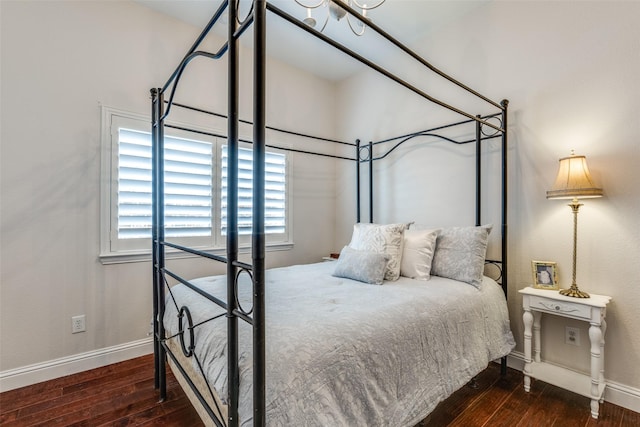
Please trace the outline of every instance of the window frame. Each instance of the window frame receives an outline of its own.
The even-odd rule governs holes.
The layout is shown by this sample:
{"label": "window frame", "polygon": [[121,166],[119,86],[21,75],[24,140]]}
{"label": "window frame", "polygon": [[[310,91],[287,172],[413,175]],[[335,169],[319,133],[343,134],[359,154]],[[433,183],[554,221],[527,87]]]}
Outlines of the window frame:
{"label": "window frame", "polygon": [[[150,133],[150,117],[102,105],[101,165],[100,245],[99,260],[104,264],[146,261],[151,260],[151,238],[118,239],[118,207],[117,203],[118,185],[119,127],[125,127],[132,130]],[[226,235],[222,234],[221,226],[222,178],[222,146],[227,144],[226,138],[210,136],[206,134],[224,134],[219,131],[195,126],[188,124],[172,122],[171,124],[184,128],[192,129],[203,134],[199,135],[190,132],[167,128],[164,133],[176,137],[212,142],[212,232],[210,236],[174,239],[170,241],[218,255],[224,255],[226,251]],[[293,249],[293,238],[291,184],[292,156],[284,150],[268,148],[270,151],[285,155],[285,234],[266,234],[267,251]],[[239,239],[239,252],[244,253],[249,252],[251,242],[250,235],[241,235]],[[166,248],[166,258],[191,258],[195,256],[175,249]],[[251,144],[240,143],[241,148],[252,149]],[[246,139],[241,134],[240,139]]]}

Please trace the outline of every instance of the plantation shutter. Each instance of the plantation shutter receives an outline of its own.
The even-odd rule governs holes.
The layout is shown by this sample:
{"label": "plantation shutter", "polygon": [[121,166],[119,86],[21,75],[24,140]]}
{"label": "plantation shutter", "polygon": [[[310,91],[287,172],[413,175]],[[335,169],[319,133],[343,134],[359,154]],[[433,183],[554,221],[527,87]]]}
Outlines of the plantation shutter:
{"label": "plantation shutter", "polygon": [[[281,234],[286,232],[286,155],[278,153],[266,152],[265,179],[265,234]],[[243,235],[251,234],[252,230],[253,155],[251,149],[240,148],[238,154],[239,160],[238,183],[238,234]],[[227,196],[228,156],[227,147],[225,144],[222,148],[221,218],[221,231],[224,236],[227,232]]]}
{"label": "plantation shutter", "polygon": [[[212,143],[181,138],[165,136],[165,215],[166,237],[212,236]],[[152,186],[151,137],[149,133],[120,128],[119,133],[118,166],[118,203],[117,207],[118,225],[118,239],[151,238],[152,198]]]}

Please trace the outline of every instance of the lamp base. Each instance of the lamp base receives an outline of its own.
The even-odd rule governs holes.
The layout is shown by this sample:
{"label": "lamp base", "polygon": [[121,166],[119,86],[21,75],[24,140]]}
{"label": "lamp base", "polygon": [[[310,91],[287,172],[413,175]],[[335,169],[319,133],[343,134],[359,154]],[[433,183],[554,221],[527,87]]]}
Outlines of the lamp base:
{"label": "lamp base", "polygon": [[560,295],[577,298],[590,298],[589,294],[578,289],[577,285],[573,283],[569,289],[561,289],[559,292]]}

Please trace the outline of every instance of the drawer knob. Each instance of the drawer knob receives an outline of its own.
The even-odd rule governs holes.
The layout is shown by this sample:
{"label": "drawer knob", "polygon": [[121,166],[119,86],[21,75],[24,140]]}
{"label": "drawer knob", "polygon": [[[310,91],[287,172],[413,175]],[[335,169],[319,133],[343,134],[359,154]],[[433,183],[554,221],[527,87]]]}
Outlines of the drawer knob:
{"label": "drawer knob", "polygon": [[556,305],[555,308],[556,310],[560,310],[560,306],[558,305]]}

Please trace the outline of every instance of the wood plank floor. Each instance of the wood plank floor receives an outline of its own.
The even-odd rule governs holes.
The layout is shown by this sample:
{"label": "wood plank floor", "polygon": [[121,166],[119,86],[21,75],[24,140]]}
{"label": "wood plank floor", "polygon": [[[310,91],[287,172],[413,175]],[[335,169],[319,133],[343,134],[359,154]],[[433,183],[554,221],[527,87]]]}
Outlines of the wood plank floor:
{"label": "wood plank floor", "polygon": [[[168,381],[168,398],[162,403],[157,402],[157,393],[153,387],[153,370],[152,355],[119,363],[0,394],[0,425],[5,426],[162,426],[202,426],[201,422],[174,377],[170,375]],[[600,408],[600,420],[591,419],[588,399],[535,380],[530,393],[524,393],[521,373],[510,369],[506,377],[500,377],[498,365],[493,364],[478,376],[475,389],[467,385],[439,405],[433,413],[415,427],[452,426],[489,426],[530,427],[549,426],[567,427],[580,426],[640,426],[640,414],[605,402]]]}

